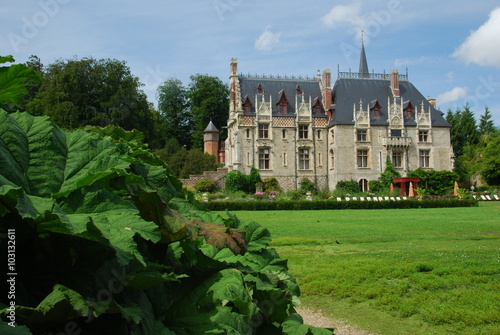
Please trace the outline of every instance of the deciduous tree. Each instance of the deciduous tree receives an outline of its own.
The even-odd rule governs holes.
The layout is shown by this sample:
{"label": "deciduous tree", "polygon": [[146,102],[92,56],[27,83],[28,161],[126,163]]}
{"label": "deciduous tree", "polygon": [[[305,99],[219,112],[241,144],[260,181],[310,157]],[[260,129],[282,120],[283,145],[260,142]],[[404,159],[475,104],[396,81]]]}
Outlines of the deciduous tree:
{"label": "deciduous tree", "polygon": [[207,75],[198,74],[190,77],[191,81],[188,92],[190,111],[194,118],[194,132],[192,136],[194,148],[203,148],[203,131],[211,120],[220,132],[220,138],[223,139],[227,136],[224,127],[227,123],[229,108],[229,88],[219,78]]}
{"label": "deciduous tree", "polygon": [[175,78],[170,78],[158,87],[157,92],[158,108],[163,118],[164,126],[164,130],[168,139],[174,139],[182,146],[189,149],[192,143],[193,123],[193,114],[189,111],[188,104],[187,90],[183,85],[181,81]]}
{"label": "deciduous tree", "polygon": [[145,94],[141,89],[142,85],[137,77],[133,76],[125,62],[112,59],[102,59],[84,58],[82,59],[59,60],[47,66],[42,84],[34,99],[28,103],[28,111],[33,114],[42,114],[49,115],[55,123],[64,128],[71,129],[87,125],[106,126],[111,124],[119,126],[127,130],[137,129],[145,133],[148,142],[154,138],[153,125],[152,105],[148,102]]}

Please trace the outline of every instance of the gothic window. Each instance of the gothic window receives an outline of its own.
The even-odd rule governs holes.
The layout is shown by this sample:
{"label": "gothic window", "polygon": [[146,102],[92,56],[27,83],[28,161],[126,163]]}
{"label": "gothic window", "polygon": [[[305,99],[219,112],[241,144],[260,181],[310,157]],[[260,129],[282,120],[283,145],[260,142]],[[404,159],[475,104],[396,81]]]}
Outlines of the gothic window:
{"label": "gothic window", "polygon": [[402,167],[403,157],[403,153],[400,151],[394,151],[392,154],[392,162],[394,167],[396,168],[400,168]]}
{"label": "gothic window", "polygon": [[428,131],[426,130],[421,131],[423,130],[419,131],[418,134],[419,142],[428,142]]}
{"label": "gothic window", "polygon": [[305,170],[309,169],[309,164],[310,160],[309,155],[309,149],[299,149],[299,169]]}
{"label": "gothic window", "polygon": [[420,167],[425,168],[431,167],[430,166],[430,150],[420,150],[419,153],[419,159]]}
{"label": "gothic window", "polygon": [[307,139],[308,137],[308,126],[306,125],[299,125],[299,139]]}
{"label": "gothic window", "polygon": [[361,192],[367,192],[368,190],[368,181],[365,179],[361,179],[358,184],[359,184],[359,185]]}
{"label": "gothic window", "polygon": [[325,113],[325,111],[322,105],[320,100],[318,99],[316,99],[316,101],[312,108],[312,111],[313,115],[324,115]]}
{"label": "gothic window", "polygon": [[358,129],[357,132],[357,142],[366,142],[367,140],[367,130],[365,129]]}
{"label": "gothic window", "polygon": [[358,168],[367,168],[368,166],[368,150],[366,149],[362,149],[357,151],[357,164]]}
{"label": "gothic window", "polygon": [[259,124],[258,128],[258,132],[259,138],[264,139],[270,138],[269,137],[269,125],[267,124]]}
{"label": "gothic window", "polygon": [[378,101],[379,100],[373,100],[370,104],[370,108],[371,114],[373,118],[380,118],[381,116],[381,106]]}
{"label": "gothic window", "polygon": [[413,119],[414,116],[413,115],[414,108],[411,103],[410,101],[406,101],[403,106],[404,110],[403,109],[404,117],[407,119]]}
{"label": "gothic window", "polygon": [[288,105],[289,103],[285,94],[283,90],[279,93],[281,95],[280,99],[277,104],[278,106],[278,113],[281,114],[288,114]]}
{"label": "gothic window", "polygon": [[244,114],[251,114],[252,112],[252,104],[249,98],[250,97],[246,97],[245,102],[244,100],[243,106]]}
{"label": "gothic window", "polygon": [[296,94],[298,95],[302,95],[302,91],[299,85],[297,85],[296,88]]}
{"label": "gothic window", "polygon": [[261,95],[262,94],[264,93],[261,85],[260,83],[257,87],[257,94]]}
{"label": "gothic window", "polygon": [[259,169],[265,170],[269,170],[270,168],[270,150],[267,148],[262,148],[264,149],[259,149]]}

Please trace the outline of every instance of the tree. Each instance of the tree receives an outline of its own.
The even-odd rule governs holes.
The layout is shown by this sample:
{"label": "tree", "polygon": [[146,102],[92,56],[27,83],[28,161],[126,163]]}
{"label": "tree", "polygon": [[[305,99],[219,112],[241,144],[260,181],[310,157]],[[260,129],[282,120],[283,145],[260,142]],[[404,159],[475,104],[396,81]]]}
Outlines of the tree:
{"label": "tree", "polygon": [[469,177],[479,175],[482,177],[483,181],[490,185],[500,185],[500,132],[493,132],[495,133],[483,135],[478,145],[474,146],[469,146],[463,156],[463,160],[467,162],[466,166],[468,175]]}
{"label": "tree", "polygon": [[464,152],[466,146],[470,144],[474,145],[478,143],[480,138],[480,132],[478,131],[474,114],[470,109],[470,105],[466,104],[463,110],[457,109],[454,113],[449,109],[446,118],[446,119],[451,125],[450,136],[451,134],[451,143],[456,157],[461,156]]}
{"label": "tree", "polygon": [[491,113],[490,112],[488,107],[485,108],[485,112],[484,114],[480,116],[479,131],[482,135],[495,133],[497,131],[493,122]]}
{"label": "tree", "polygon": [[163,118],[164,126],[164,130],[169,139],[172,138],[176,139],[179,144],[189,149],[192,143],[192,135],[194,126],[193,121],[193,117],[188,108],[188,93],[180,80],[173,78],[168,78],[163,84],[158,87],[157,91],[158,109]]}
{"label": "tree", "polygon": [[136,129],[145,133],[148,142],[154,138],[152,105],[148,102],[145,93],[140,89],[142,85],[137,77],[133,76],[125,62],[112,59],[106,59],[96,60],[92,58],[84,58],[82,59],[59,60],[47,66],[42,84],[34,99],[27,104],[28,110],[35,115],[44,114],[50,116],[55,123],[64,128],[71,129],[89,125],[99,126],[103,127],[111,124],[119,126],[127,130]]}
{"label": "tree", "polygon": [[226,139],[226,130],[222,127],[226,125],[229,113],[229,88],[219,78],[207,75],[198,74],[190,77],[191,81],[188,91],[188,95],[190,111],[194,119],[194,131],[192,135],[193,143],[193,148],[203,148],[203,131],[211,120],[219,130],[221,139]]}

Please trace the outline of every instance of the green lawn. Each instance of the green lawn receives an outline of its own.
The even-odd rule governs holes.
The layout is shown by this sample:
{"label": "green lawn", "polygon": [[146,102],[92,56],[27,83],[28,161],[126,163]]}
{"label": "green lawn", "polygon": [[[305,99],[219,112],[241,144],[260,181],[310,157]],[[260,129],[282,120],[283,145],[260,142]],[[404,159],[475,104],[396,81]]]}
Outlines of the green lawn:
{"label": "green lawn", "polygon": [[471,208],[379,210],[235,212],[240,219],[259,222],[269,229],[273,237],[273,245],[283,258],[288,258],[291,272],[296,276],[302,290],[302,300],[304,304],[314,305],[334,317],[346,319],[364,329],[384,334],[500,334],[500,202],[490,202]]}

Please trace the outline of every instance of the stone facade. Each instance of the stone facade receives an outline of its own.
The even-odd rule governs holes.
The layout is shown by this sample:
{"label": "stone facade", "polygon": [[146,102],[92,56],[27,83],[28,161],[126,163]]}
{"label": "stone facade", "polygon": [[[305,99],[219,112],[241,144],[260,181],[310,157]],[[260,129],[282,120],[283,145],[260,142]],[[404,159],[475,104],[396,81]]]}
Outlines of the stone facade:
{"label": "stone facade", "polygon": [[242,76],[238,72],[237,59],[231,59],[230,70],[231,99],[228,123],[228,137],[225,143],[226,167],[230,170],[238,170],[245,174],[249,173],[252,166],[258,167],[262,178],[275,177],[284,191],[300,188],[301,179],[306,178],[316,183],[318,189],[334,189],[338,181],[356,180],[365,191],[369,181],[378,179],[385,168],[387,156],[391,158],[396,169],[404,176],[411,170],[419,168],[441,170],[452,170],[453,166],[449,124],[444,119],[442,113],[435,108],[435,101],[428,101],[409,81],[407,75],[400,75],[397,71],[379,75],[367,73],[366,58],[362,47],[360,73],[339,73],[335,86],[331,87],[330,70],[325,70],[321,78],[265,77]]}

